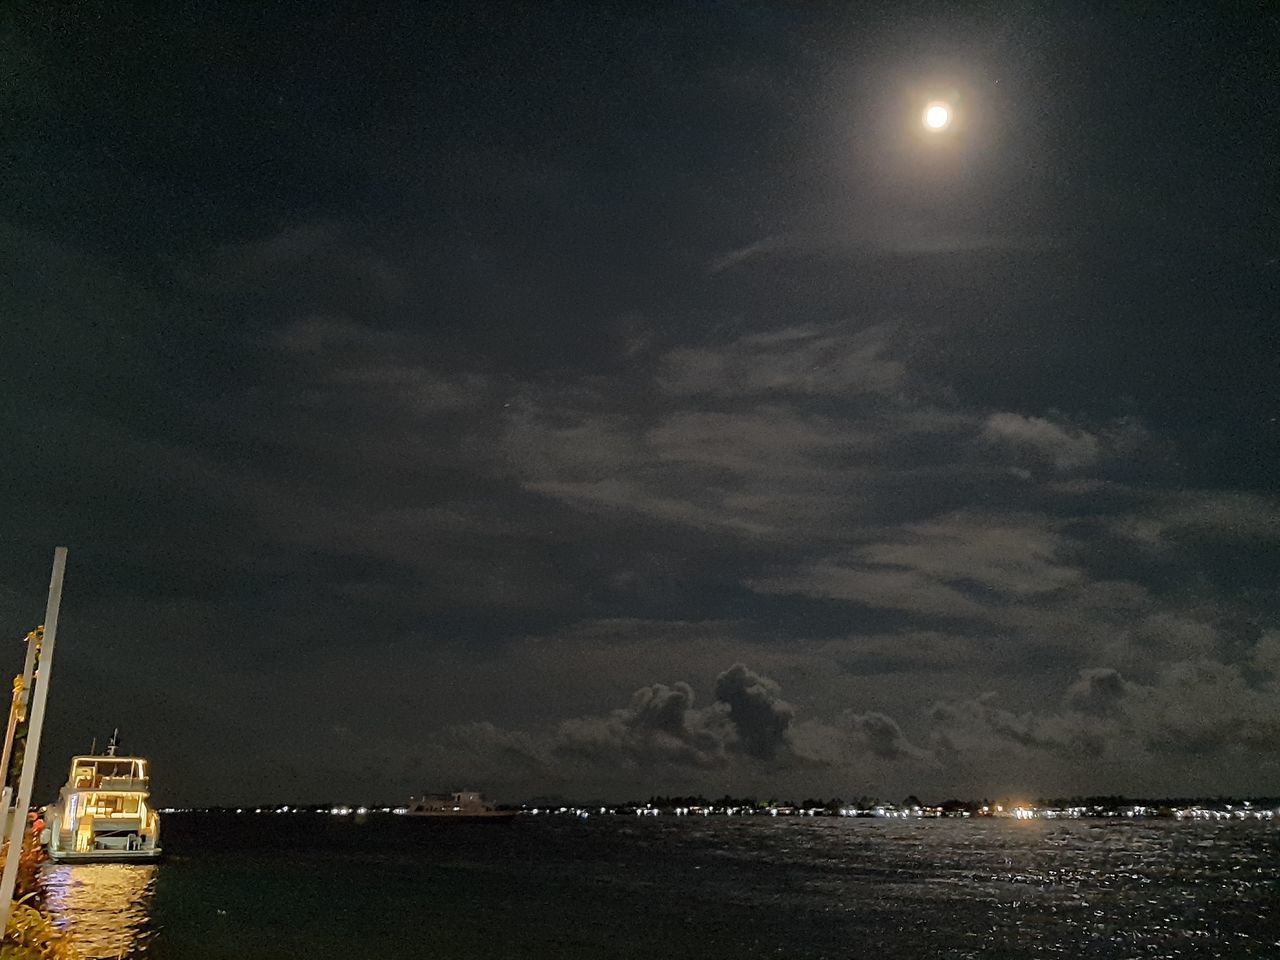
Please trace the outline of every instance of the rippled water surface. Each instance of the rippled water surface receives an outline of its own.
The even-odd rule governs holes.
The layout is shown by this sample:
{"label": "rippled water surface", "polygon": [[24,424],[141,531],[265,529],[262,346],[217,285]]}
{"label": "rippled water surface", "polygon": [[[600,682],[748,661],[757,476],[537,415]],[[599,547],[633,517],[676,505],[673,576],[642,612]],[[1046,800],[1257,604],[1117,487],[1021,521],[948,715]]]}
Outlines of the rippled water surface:
{"label": "rippled water surface", "polygon": [[351,958],[670,958],[676,950],[705,958],[1153,958],[1280,958],[1280,826],[1254,823],[855,820],[851,819],[524,818],[511,823],[444,823],[375,816],[360,824],[346,818],[302,815],[166,817],[166,858],[160,865],[46,866],[47,905],[73,929],[90,957],[162,960],[263,960]]}

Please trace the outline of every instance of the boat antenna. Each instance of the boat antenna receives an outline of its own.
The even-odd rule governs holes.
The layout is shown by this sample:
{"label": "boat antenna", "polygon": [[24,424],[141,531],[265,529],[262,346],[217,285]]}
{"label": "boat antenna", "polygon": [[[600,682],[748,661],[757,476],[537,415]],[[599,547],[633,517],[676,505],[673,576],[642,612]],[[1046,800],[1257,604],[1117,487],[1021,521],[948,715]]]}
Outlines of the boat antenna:
{"label": "boat antenna", "polygon": [[96,736],[92,738],[91,748],[90,751],[90,755],[96,755],[97,745],[97,740]]}
{"label": "boat antenna", "polygon": [[118,745],[119,730],[118,727],[114,729],[112,736],[109,741],[107,749],[107,756],[115,756]]}

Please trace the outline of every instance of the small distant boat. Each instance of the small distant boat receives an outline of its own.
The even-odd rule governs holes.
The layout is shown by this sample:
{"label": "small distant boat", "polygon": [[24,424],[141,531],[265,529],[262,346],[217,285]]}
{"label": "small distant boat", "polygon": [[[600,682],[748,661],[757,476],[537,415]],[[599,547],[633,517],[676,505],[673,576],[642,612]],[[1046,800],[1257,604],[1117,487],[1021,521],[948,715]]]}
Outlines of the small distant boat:
{"label": "small distant boat", "polygon": [[50,808],[46,827],[42,835],[51,859],[60,862],[145,861],[157,859],[161,853],[159,842],[159,816],[149,802],[149,762],[143,757],[118,755],[118,730],[111,738],[105,755],[92,754],[73,757],[68,781],[61,790],[57,805]]}
{"label": "small distant boat", "polygon": [[448,819],[470,819],[505,820],[513,818],[517,812],[513,810],[501,810],[483,799],[480,793],[471,791],[440,794],[426,794],[412,801],[406,811],[406,816]]}

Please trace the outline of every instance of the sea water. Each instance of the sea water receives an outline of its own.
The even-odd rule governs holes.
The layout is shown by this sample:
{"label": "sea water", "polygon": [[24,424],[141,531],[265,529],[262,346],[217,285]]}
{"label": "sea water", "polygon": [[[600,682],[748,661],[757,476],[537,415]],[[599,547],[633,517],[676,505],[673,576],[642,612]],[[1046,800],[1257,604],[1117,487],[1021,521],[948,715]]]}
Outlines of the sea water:
{"label": "sea water", "polygon": [[477,823],[293,813],[165,816],[165,861],[154,865],[48,865],[44,870],[47,906],[73,931],[87,957],[162,960],[394,960],[398,958],[663,958],[911,958],[1280,958],[1280,824],[1255,822],[932,820],[809,818],[521,817],[511,822]]}

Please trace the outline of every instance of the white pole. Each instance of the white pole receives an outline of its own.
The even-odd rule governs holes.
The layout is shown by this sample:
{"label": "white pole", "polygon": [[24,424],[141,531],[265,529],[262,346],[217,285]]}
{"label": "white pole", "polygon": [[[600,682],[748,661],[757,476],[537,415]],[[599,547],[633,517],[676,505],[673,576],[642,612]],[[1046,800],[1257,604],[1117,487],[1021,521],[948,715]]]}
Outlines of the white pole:
{"label": "white pole", "polygon": [[67,548],[58,546],[55,551],[44,625],[44,633],[35,681],[35,692],[32,700],[22,768],[6,860],[0,882],[0,932],[6,930],[11,908],[19,861],[27,826],[27,814],[33,787],[48,691],[51,677],[52,659],[66,562]]}
{"label": "white pole", "polygon": [[15,692],[12,700],[5,740],[0,758],[0,783],[4,784],[2,797],[3,815],[4,819],[0,821],[6,824],[13,792],[8,782],[11,753],[20,710],[28,704],[35,665],[36,652],[39,645],[38,638],[39,631],[34,631],[28,636],[21,690]]}

